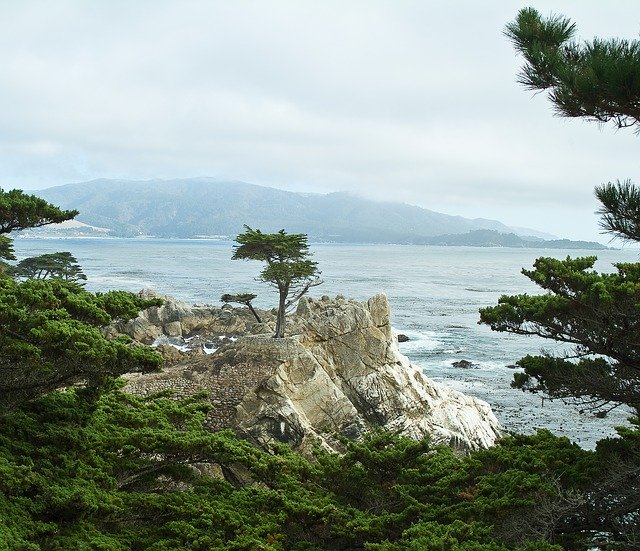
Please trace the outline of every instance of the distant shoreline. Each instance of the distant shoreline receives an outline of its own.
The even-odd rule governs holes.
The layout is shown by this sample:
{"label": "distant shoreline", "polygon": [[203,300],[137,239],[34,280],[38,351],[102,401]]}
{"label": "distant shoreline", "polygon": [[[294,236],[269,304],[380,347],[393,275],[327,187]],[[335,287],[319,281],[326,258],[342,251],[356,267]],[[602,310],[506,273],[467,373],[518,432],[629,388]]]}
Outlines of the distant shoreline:
{"label": "distant shoreline", "polygon": [[[611,250],[621,250],[621,247],[611,247],[595,242],[575,242],[568,240],[544,241],[519,243],[511,245],[490,243],[484,244],[462,243],[415,243],[340,241],[320,240],[316,241],[310,240],[310,244],[317,245],[331,245],[398,246],[442,247],[449,248],[499,249],[564,250],[582,250],[586,251]],[[143,241],[161,240],[168,241],[189,241],[227,243],[233,243],[233,238],[201,237],[172,237],[150,236],[135,236],[129,237],[102,235],[64,235],[56,233],[35,232],[27,234],[16,232],[15,239],[20,240],[24,239],[35,240],[106,240]]]}

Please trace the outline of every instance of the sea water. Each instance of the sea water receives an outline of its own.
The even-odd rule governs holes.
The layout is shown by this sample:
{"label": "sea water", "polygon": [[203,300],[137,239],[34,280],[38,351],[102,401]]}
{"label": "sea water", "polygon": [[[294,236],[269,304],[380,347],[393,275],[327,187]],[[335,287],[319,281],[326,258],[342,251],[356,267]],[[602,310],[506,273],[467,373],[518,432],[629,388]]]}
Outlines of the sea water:
{"label": "sea water", "polygon": [[[429,377],[487,401],[507,430],[530,433],[537,428],[547,428],[586,447],[592,447],[599,438],[616,434],[613,427],[626,424],[628,412],[619,407],[602,420],[577,407],[509,388],[515,361],[527,354],[562,351],[562,345],[550,340],[493,332],[486,326],[478,324],[478,308],[495,305],[501,294],[540,293],[539,289],[521,273],[522,268],[531,268],[536,258],[542,256],[559,258],[598,255],[597,270],[612,271],[612,262],[637,262],[640,251],[632,249],[598,251],[382,245],[311,244],[311,250],[322,274],[323,284],[310,290],[311,296],[338,295],[365,300],[377,293],[385,293],[390,301],[393,329],[408,336],[410,341],[400,344],[401,351]],[[277,302],[276,290],[256,280],[262,265],[253,261],[232,261],[233,242],[213,240],[123,239],[88,238],[66,239],[18,238],[15,242],[16,255],[20,258],[56,251],[69,251],[75,256],[87,276],[86,288],[93,291],[149,289],[193,303],[218,304],[223,293],[251,292],[258,295],[254,303],[259,308],[272,308]],[[453,367],[453,363],[465,359],[474,365],[470,368]]]}

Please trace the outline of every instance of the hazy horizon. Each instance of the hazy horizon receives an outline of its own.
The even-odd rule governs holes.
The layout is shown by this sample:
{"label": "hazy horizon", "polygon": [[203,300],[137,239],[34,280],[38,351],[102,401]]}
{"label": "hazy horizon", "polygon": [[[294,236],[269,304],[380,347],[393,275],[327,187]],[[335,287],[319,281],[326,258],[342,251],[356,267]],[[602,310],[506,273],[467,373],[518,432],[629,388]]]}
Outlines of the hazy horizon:
{"label": "hazy horizon", "polygon": [[609,237],[600,233],[593,187],[604,182],[628,179],[640,184],[637,136],[633,132],[555,116],[546,95],[527,92],[515,80],[522,63],[502,31],[522,7],[532,5],[544,14],[562,14],[576,23],[578,40],[615,37],[635,39],[640,29],[640,5],[619,0],[608,2],[565,0],[528,2],[501,0],[485,5],[467,0],[452,4],[411,1],[296,2],[283,0],[225,2],[192,0],[91,3],[69,0],[52,3],[28,0],[0,5],[0,59],[5,69],[0,77],[0,188],[34,190],[100,178],[136,180],[211,177],[294,191],[324,193],[344,191],[370,199],[402,202],[446,214],[495,220],[572,239],[608,243]]}

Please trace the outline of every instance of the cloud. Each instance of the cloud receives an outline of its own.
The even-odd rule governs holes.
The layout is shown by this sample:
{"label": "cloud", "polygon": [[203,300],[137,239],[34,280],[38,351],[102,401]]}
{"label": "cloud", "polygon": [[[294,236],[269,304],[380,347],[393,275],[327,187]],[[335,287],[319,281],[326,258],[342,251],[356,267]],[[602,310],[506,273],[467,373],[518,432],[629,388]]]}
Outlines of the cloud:
{"label": "cloud", "polygon": [[[521,225],[540,226],[534,209],[566,208],[567,215],[545,222],[551,232],[563,230],[573,218],[572,231],[595,237],[573,210],[593,207],[592,186],[616,178],[640,178],[636,136],[575,121],[556,119],[543,95],[533,97],[514,82],[520,63],[501,31],[519,8],[511,2],[477,3],[392,2],[194,1],[85,2],[63,1],[2,3],[0,16],[0,186],[32,189],[100,177],[140,178],[210,176],[305,191],[349,190],[369,197],[395,199],[456,214],[504,218],[521,210]],[[553,2],[538,2],[541,12],[559,11],[574,19],[587,39],[594,34],[635,37],[640,12],[628,3]]]}

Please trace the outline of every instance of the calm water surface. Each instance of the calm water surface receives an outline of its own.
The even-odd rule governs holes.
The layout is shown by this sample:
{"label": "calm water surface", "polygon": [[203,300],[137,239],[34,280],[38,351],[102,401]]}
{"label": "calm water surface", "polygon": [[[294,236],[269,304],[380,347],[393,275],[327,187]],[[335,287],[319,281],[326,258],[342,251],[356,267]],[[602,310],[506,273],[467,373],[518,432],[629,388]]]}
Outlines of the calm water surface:
{"label": "calm water surface", "polygon": [[[576,408],[511,389],[509,385],[514,371],[506,367],[528,353],[559,350],[557,343],[536,338],[495,333],[478,322],[478,308],[495,304],[501,294],[538,293],[536,286],[520,273],[522,268],[530,268],[537,257],[598,256],[597,270],[610,271],[612,262],[638,261],[639,250],[591,251],[493,248],[317,244],[310,246],[322,272],[323,285],[311,290],[313,296],[342,294],[362,301],[379,292],[386,292],[392,309],[392,322],[396,330],[409,336],[411,341],[401,344],[401,350],[430,377],[488,401],[498,417],[509,430],[529,432],[538,427],[547,427],[588,447],[604,435],[613,434],[613,426],[626,423],[626,413],[618,410],[602,420],[587,414],[580,414]],[[269,309],[278,302],[275,290],[255,280],[261,263],[231,260],[232,242],[210,240],[116,239],[50,239],[18,238],[15,242],[16,255],[20,258],[64,249],[75,255],[88,278],[86,287],[94,292],[119,288],[137,292],[145,287],[193,303],[218,303],[222,293],[246,291],[257,293],[256,306]],[[452,363],[463,358],[476,364],[472,369],[453,368]]]}

